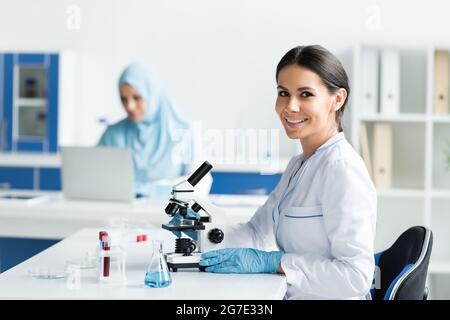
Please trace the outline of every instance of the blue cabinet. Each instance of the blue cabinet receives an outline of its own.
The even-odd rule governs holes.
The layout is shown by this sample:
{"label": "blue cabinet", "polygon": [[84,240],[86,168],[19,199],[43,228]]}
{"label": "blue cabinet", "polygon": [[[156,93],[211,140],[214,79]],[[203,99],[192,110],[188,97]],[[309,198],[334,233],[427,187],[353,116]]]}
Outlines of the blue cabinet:
{"label": "blue cabinet", "polygon": [[56,152],[58,147],[58,99],[59,55],[55,53],[36,54],[18,53],[2,53],[0,57],[0,150],[16,152],[24,151],[29,152]]}
{"label": "blue cabinet", "polygon": [[34,189],[34,177],[33,173],[34,169],[33,168],[11,167],[0,167],[0,184],[1,188],[10,189]]}
{"label": "blue cabinet", "polygon": [[37,190],[44,190],[57,191],[62,189],[61,183],[60,170],[59,168],[40,168],[18,167],[0,167],[0,189],[14,189]]}
{"label": "blue cabinet", "polygon": [[270,194],[276,186],[281,178],[281,174],[267,175],[263,175],[258,173],[228,172],[212,172],[213,182],[211,189],[211,194]]}
{"label": "blue cabinet", "polygon": [[46,190],[57,191],[62,189],[60,169],[58,168],[43,168],[39,169],[39,190]]}
{"label": "blue cabinet", "polygon": [[59,241],[55,239],[33,239],[2,237],[0,237],[0,272],[3,272],[9,269],[33,256],[53,245]]}

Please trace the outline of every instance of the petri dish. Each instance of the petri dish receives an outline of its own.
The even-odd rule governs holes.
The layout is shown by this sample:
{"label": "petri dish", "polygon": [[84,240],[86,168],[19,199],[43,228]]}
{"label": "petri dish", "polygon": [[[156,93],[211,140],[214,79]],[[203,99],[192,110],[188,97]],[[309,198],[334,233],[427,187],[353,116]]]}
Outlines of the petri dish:
{"label": "petri dish", "polygon": [[67,277],[67,273],[63,270],[46,268],[33,268],[28,271],[29,276],[36,279],[61,279]]}

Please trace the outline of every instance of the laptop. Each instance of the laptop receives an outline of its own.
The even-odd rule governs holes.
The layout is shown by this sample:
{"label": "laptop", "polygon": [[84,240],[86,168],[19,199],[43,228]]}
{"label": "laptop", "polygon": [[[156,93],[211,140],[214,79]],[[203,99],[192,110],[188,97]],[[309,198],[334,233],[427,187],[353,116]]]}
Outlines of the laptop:
{"label": "laptop", "polygon": [[62,175],[62,187],[64,196],[68,199],[101,200],[112,201],[132,201],[134,198],[134,177],[132,155],[130,150],[123,148],[101,147],[61,147]]}

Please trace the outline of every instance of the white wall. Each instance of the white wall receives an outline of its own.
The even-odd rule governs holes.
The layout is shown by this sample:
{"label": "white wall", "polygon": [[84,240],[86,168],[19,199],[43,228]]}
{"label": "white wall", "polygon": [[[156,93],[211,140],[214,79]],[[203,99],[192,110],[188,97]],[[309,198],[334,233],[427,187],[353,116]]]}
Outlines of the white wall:
{"label": "white wall", "polygon": [[[281,128],[273,110],[275,94],[274,70],[278,61],[287,50],[296,45],[319,43],[338,54],[358,42],[427,45],[431,43],[450,45],[449,3],[441,0],[415,1],[400,0],[390,1],[347,0],[343,1],[257,0],[174,0],[154,1],[132,0],[38,0],[16,0],[12,1],[0,0],[0,50],[39,50],[72,49],[79,53],[80,89],[77,139],[80,144],[95,144],[103,129],[98,123],[98,118],[105,115],[112,122],[124,115],[118,100],[116,82],[121,69],[131,61],[144,61],[154,66],[181,111],[189,120],[202,120],[204,128]],[[72,16],[66,11],[72,5],[79,6],[81,16],[79,29],[67,28]],[[291,154],[296,147],[280,133],[282,154]]]}

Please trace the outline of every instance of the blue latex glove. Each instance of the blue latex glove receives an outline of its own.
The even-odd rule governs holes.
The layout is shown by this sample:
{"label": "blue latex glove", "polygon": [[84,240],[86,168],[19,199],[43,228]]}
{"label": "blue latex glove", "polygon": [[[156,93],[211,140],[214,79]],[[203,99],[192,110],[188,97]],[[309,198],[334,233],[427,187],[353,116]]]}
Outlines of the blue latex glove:
{"label": "blue latex glove", "polygon": [[199,265],[202,266],[206,266],[205,271],[219,273],[276,273],[281,261],[281,258],[284,252],[276,251],[269,252],[248,248],[228,248],[226,249],[216,250],[203,253]]}
{"label": "blue latex glove", "polygon": [[[182,217],[181,215],[178,211],[169,222],[169,224],[173,224],[176,225],[180,224]],[[183,231],[183,233],[194,240],[197,240],[197,235],[196,231],[192,230],[188,231]],[[198,213],[189,208],[187,212],[186,217],[197,217]],[[172,233],[178,238],[182,237],[181,236],[181,232],[179,231],[172,231]]]}

